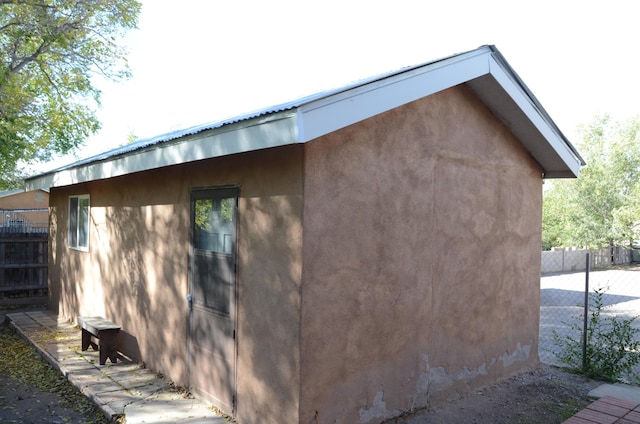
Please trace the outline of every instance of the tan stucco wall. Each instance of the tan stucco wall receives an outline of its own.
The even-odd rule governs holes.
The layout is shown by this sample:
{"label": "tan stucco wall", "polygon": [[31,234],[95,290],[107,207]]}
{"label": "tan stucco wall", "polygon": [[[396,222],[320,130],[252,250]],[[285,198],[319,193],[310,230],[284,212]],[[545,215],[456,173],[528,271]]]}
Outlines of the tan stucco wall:
{"label": "tan stucco wall", "polygon": [[[189,192],[194,187],[236,185],[240,187],[238,240],[237,417],[239,423],[285,422],[290,423],[376,422],[487,384],[537,363],[541,213],[541,170],[504,126],[464,87],[456,87],[378,116],[303,145],[276,148],[51,190],[50,297],[62,315],[72,319],[81,314],[100,314],[123,325],[125,349],[180,385],[186,382]],[[67,249],[68,195],[91,194],[90,252]]]}
{"label": "tan stucco wall", "polygon": [[466,87],[455,87],[305,144],[304,224],[300,418],[302,423],[375,422],[490,383],[537,363],[541,214],[541,170],[524,149]]}
{"label": "tan stucco wall", "polygon": [[[0,198],[0,209],[35,209],[48,208],[49,204],[49,193],[43,190],[35,190],[33,191],[23,192],[5,196]],[[46,227],[48,220],[48,211],[26,212],[19,213],[34,226],[42,226]]]}
{"label": "tan stucco wall", "polygon": [[[239,422],[296,422],[298,418],[299,374],[299,326],[302,228],[302,146],[292,146],[172,167],[156,171],[51,190],[51,224],[50,273],[51,301],[63,316],[72,319],[82,314],[102,315],[123,326],[125,349],[138,355],[148,367],[164,374],[178,384],[186,384],[186,351],[189,227],[189,194],[192,187],[235,185],[240,187],[238,240],[237,415]],[[91,194],[90,253],[67,249],[67,206],[69,194]]]}

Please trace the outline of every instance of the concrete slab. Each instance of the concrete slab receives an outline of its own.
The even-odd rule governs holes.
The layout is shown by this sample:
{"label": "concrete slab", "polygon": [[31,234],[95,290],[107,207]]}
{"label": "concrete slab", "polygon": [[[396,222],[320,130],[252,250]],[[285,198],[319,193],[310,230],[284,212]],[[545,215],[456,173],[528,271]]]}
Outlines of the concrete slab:
{"label": "concrete slab", "polygon": [[[100,384],[104,385],[105,384],[115,383],[114,381],[105,377],[101,377],[94,372],[88,372],[76,371],[70,370],[67,375],[68,380],[74,385],[81,390],[86,387],[90,387],[92,388]],[[118,384],[121,391],[122,387]]]}
{"label": "concrete slab", "polygon": [[[124,413],[126,406],[130,404],[140,400],[127,391],[119,390],[120,391],[105,392],[98,394],[94,394],[92,398],[97,403],[101,405],[108,405],[112,409],[118,414]],[[90,391],[90,386],[86,389]],[[128,417],[127,420],[128,423]]]}
{"label": "concrete slab", "polygon": [[604,384],[590,391],[588,395],[593,398],[598,399],[608,396],[626,400],[640,405],[640,387],[617,383],[613,384]]}
{"label": "concrete slab", "polygon": [[161,391],[166,389],[166,386],[160,386],[156,384],[150,384],[148,385],[134,388],[129,390],[133,395],[139,398],[147,398]]}
{"label": "concrete slab", "polygon": [[[62,362],[61,360],[61,363],[65,368],[67,372],[74,373],[81,373],[86,370],[91,370],[91,371],[95,368],[92,364],[85,362],[87,361],[81,362]],[[60,358],[56,359],[60,360]]]}
{"label": "concrete slab", "polygon": [[142,401],[129,404],[125,408],[126,424],[131,424],[152,423],[156,424],[163,423],[193,423],[226,423],[224,418],[216,415],[207,405],[195,399],[185,399],[178,395],[164,393],[152,396]]}
{"label": "concrete slab", "polygon": [[94,382],[93,384],[87,385],[81,387],[81,391],[84,393],[88,391],[87,389],[90,389],[91,393],[99,395],[110,392],[122,390],[122,386],[115,382],[109,379],[108,381],[98,382]]}

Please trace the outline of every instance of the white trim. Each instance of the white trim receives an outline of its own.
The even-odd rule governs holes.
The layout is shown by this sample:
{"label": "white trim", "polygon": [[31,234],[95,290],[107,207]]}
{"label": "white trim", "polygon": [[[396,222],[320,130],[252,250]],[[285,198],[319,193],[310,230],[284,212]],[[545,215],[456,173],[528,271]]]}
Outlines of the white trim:
{"label": "white trim", "polygon": [[387,111],[486,74],[489,70],[486,54],[468,57],[462,56],[418,68],[401,74],[307,103],[299,107],[302,128],[299,132],[301,142],[306,142]]}
{"label": "white trim", "polygon": [[256,122],[252,120],[220,130],[210,130],[206,135],[196,134],[179,139],[175,141],[162,143],[142,150],[136,151],[109,159],[42,175],[26,182],[27,191],[39,188],[63,186],[124,175],[131,173],[200,160],[295,143],[298,138],[295,112],[287,111]]}
{"label": "white trim", "polygon": [[494,58],[490,57],[489,62],[490,73],[498,83],[517,105],[530,121],[542,135],[553,149],[570,169],[574,176],[578,176],[581,168],[581,164],[579,160],[573,153],[561,137],[549,124],[543,117],[538,109],[532,102],[531,98],[523,92],[519,85],[514,83],[512,79],[504,69]]}

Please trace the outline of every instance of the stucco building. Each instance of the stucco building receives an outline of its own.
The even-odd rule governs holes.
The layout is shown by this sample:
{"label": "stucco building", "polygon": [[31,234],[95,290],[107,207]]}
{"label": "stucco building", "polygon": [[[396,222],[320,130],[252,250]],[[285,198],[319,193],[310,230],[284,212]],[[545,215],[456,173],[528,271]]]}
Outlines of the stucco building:
{"label": "stucco building", "polygon": [[0,210],[4,212],[3,216],[0,216],[0,227],[20,225],[21,226],[26,225],[45,229],[48,225],[48,202],[49,196],[48,189],[40,189],[29,191],[19,189],[0,192]]}
{"label": "stucco building", "polygon": [[98,314],[122,325],[121,350],[206,398],[244,423],[373,423],[475,389],[537,365],[542,187],[543,178],[577,177],[583,160],[494,46],[477,49],[230,120],[179,131],[135,143],[29,179],[28,188],[50,188],[50,305],[66,318]]}

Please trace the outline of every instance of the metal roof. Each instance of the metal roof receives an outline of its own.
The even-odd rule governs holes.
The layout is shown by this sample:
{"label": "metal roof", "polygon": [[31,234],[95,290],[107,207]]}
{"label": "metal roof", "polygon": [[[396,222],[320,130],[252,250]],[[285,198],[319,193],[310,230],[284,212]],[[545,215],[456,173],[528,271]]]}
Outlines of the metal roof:
{"label": "metal roof", "polygon": [[483,46],[477,49],[365,79],[337,88],[216,122],[199,125],[137,141],[29,178],[25,181],[30,189],[72,184],[196,160],[287,144],[305,142],[390,109],[461,83],[467,83],[497,116],[509,127],[542,166],[547,177],[576,177],[584,162],[577,151],[561,132],[539,102],[518,76],[495,46]]}
{"label": "metal roof", "polygon": [[356,81],[338,88],[323,91],[283,103],[249,112],[244,114],[209,123],[196,125],[188,128],[176,130],[148,138],[137,140],[133,142],[74,162],[46,172],[51,173],[107,159],[148,147],[205,131],[216,129],[232,124],[284,111],[292,110],[312,101],[338,93],[401,73],[406,70],[431,64],[460,55],[456,54],[446,58],[435,60],[411,67],[407,67],[394,71]]}
{"label": "metal roof", "polygon": [[[16,189],[12,190],[2,191],[0,193],[0,198],[8,197],[11,196],[24,193],[28,192],[24,189]],[[37,189],[46,192],[48,192],[48,189]]]}

